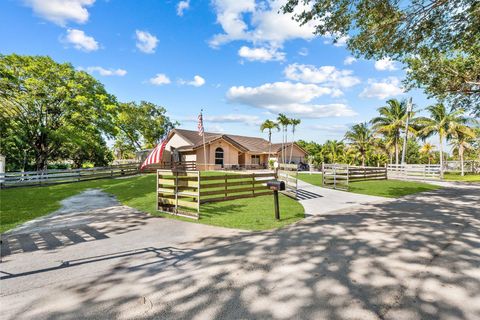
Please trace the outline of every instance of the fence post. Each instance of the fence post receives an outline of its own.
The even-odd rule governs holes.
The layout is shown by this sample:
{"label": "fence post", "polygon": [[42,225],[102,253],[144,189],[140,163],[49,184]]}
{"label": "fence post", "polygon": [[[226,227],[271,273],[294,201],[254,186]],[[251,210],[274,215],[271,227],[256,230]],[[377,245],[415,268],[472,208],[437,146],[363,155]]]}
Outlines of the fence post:
{"label": "fence post", "polygon": [[173,173],[175,177],[175,185],[174,189],[175,195],[175,205],[174,209],[175,213],[178,213],[178,173],[179,172],[175,171]]}
{"label": "fence post", "polygon": [[225,185],[225,193],[224,195],[225,199],[227,198],[228,194],[227,190],[227,186],[228,180],[226,172],[224,177]]}
{"label": "fence post", "polygon": [[254,191],[255,185],[255,173],[252,173],[252,196],[255,196],[255,189]]}

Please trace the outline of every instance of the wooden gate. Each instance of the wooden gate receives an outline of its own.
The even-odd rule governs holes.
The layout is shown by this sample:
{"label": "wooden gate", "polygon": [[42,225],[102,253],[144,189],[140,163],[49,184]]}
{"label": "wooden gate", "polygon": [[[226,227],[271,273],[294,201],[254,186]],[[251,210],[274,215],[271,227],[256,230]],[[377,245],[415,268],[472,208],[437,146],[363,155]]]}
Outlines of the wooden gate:
{"label": "wooden gate", "polygon": [[322,169],[322,184],[324,187],[342,190],[348,190],[349,177],[348,172],[348,165],[340,164],[323,164]]}
{"label": "wooden gate", "polygon": [[286,190],[282,192],[286,195],[296,199],[297,198],[298,180],[298,168],[297,164],[279,164],[279,165],[276,171],[276,175],[278,180],[285,182]]}
{"label": "wooden gate", "polygon": [[184,216],[198,219],[200,210],[200,171],[159,170],[157,171],[157,209],[160,211],[176,215]]}

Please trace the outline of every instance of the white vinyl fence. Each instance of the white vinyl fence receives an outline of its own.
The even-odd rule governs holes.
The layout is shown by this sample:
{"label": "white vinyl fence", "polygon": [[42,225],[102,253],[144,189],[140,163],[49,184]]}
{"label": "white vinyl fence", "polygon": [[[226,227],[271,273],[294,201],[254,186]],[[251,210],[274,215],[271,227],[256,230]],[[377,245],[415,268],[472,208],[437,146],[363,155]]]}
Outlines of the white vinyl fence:
{"label": "white vinyl fence", "polygon": [[54,170],[35,171],[23,172],[12,172],[0,173],[1,188],[42,185],[76,182],[96,179],[118,177],[137,174],[139,170],[139,166],[138,162],[133,164],[128,164],[105,167],[99,167],[84,169]]}
{"label": "white vinyl fence", "polygon": [[441,174],[440,165],[436,164],[431,165],[425,164],[387,164],[387,171],[388,179],[393,179],[416,180],[436,180],[441,179]]}

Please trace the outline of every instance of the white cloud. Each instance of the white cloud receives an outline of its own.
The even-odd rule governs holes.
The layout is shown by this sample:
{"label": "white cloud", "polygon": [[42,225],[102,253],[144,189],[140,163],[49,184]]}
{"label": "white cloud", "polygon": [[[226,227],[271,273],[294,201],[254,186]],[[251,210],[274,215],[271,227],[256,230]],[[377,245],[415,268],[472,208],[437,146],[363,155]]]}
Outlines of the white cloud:
{"label": "white cloud", "polygon": [[64,38],[64,42],[68,43],[73,45],[76,49],[88,52],[95,51],[99,49],[99,44],[93,37],[85,35],[84,31],[76,29],[68,29],[66,37]]}
{"label": "white cloud", "polygon": [[65,26],[68,21],[72,21],[78,23],[84,23],[88,21],[89,13],[86,7],[88,7],[94,4],[95,0],[25,0],[25,4],[33,9],[34,13],[43,18],[61,26]]}
{"label": "white cloud", "polygon": [[335,124],[329,125],[318,124],[310,126],[311,129],[318,130],[323,132],[338,133],[344,133],[349,129],[348,126],[341,124]]}
{"label": "white cloud", "polygon": [[[226,114],[224,115],[204,115],[205,122],[212,123],[242,123],[250,125],[257,125],[262,122],[260,118],[255,115],[239,114]],[[183,120],[190,122],[197,122],[198,120],[196,116],[190,117],[184,117]]]}
{"label": "white cloud", "polygon": [[338,34],[328,34],[324,35],[324,43],[327,44],[332,44],[337,47],[342,47],[346,45],[349,38],[348,36],[341,36]]}
{"label": "white cloud", "polygon": [[206,82],[204,78],[198,75],[195,75],[192,81],[188,81],[181,79],[178,80],[179,85],[180,84],[184,84],[193,86],[198,87],[203,86],[205,83]]}
{"label": "white cloud", "polygon": [[347,88],[358,84],[361,82],[359,78],[352,76],[353,72],[350,70],[339,70],[333,66],[325,66],[317,67],[310,65],[299,64],[295,63],[287,66],[284,70],[284,74],[287,79],[309,83],[321,83],[332,86]]}
{"label": "white cloud", "polygon": [[123,76],[127,74],[127,71],[123,69],[106,69],[102,67],[98,66],[91,66],[84,69],[89,73],[92,73],[97,72],[102,76]]}
{"label": "white cloud", "polygon": [[259,48],[250,48],[246,46],[242,46],[238,52],[239,56],[246,59],[250,61],[259,61],[263,62],[272,61],[281,61],[285,59],[285,52],[280,52],[275,49]]}
{"label": "white cloud", "polygon": [[349,56],[345,58],[343,63],[345,64],[343,65],[350,65],[357,61],[357,59],[355,57]]}
{"label": "white cloud", "polygon": [[387,56],[387,58],[384,58],[375,62],[375,69],[381,71],[392,71],[397,70],[394,61],[390,60]]}
{"label": "white cloud", "polygon": [[205,117],[205,121],[216,123],[243,123],[251,125],[257,125],[261,123],[261,121],[259,117],[254,115],[238,114],[228,114],[226,115],[214,115],[210,116],[206,115]]}
{"label": "white cloud", "polygon": [[313,84],[309,84],[285,82],[276,82],[274,83],[267,83],[257,87],[253,87],[235,86],[230,88],[227,93],[227,99],[231,102],[243,104],[266,110],[275,113],[282,112],[308,118],[314,118],[340,116],[351,116],[357,114],[344,104],[338,103],[321,105],[312,103],[313,99],[326,95],[335,96],[339,95],[339,90],[327,87],[323,87]]}
{"label": "white cloud", "polygon": [[303,56],[307,56],[309,53],[308,49],[304,47],[302,48],[298,51],[299,56],[300,55]]}
{"label": "white cloud", "polygon": [[180,1],[177,5],[177,15],[179,16],[183,16],[184,12],[185,11],[189,9],[190,4],[190,0],[186,0],[184,1]]}
{"label": "white cloud", "polygon": [[141,51],[149,54],[154,53],[158,43],[159,39],[155,36],[146,31],[136,30],[136,47]]}
{"label": "white cloud", "polygon": [[400,80],[395,77],[390,77],[379,81],[371,79],[368,82],[368,86],[360,93],[360,97],[373,98],[377,98],[383,100],[388,99],[386,98],[397,96],[403,94],[405,90],[401,86]]}
{"label": "white cloud", "polygon": [[[223,33],[217,34],[211,39],[210,44],[213,48],[229,42],[237,40],[243,40],[251,42],[255,44],[266,43],[273,48],[278,48],[282,46],[285,41],[298,38],[305,39],[311,39],[315,37],[313,33],[315,29],[313,21],[301,26],[289,15],[278,13],[285,1],[279,0],[272,0],[263,2],[256,4],[255,0],[244,0],[240,1],[224,0],[214,0],[213,5],[217,18],[217,23],[221,25]],[[295,12],[300,12],[305,8],[300,5]]]}
{"label": "white cloud", "polygon": [[155,77],[151,78],[149,81],[151,84],[159,86],[171,83],[171,81],[168,77],[168,76],[162,73],[158,73]]}

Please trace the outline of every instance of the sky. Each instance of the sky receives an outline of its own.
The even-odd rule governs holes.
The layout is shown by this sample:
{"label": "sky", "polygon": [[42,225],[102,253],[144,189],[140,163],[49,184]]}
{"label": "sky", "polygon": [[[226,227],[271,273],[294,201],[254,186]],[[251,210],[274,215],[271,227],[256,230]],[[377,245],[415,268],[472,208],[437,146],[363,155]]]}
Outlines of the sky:
{"label": "sky", "polygon": [[[301,27],[287,15],[277,13],[284,1],[224,0],[170,0],[2,0],[0,4],[0,54],[48,55],[58,62],[69,62],[76,68],[90,73],[122,102],[146,100],[165,107],[171,119],[179,122],[181,128],[196,130],[198,114],[203,107],[205,131],[266,137],[259,129],[260,123],[267,119],[275,119],[279,112],[301,119],[295,138],[322,143],[329,139],[341,139],[348,128],[353,124],[369,120],[376,115],[376,110],[390,98],[405,99],[411,97],[418,110],[432,103],[420,90],[404,92],[402,85],[405,73],[401,64],[385,59],[377,61],[353,58],[345,45],[345,38],[333,44],[332,38],[313,35],[314,25],[310,24]],[[281,134],[273,134],[273,141],[281,141]]]}

